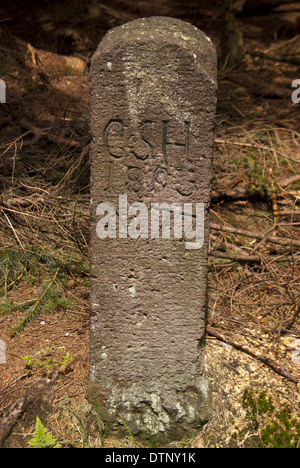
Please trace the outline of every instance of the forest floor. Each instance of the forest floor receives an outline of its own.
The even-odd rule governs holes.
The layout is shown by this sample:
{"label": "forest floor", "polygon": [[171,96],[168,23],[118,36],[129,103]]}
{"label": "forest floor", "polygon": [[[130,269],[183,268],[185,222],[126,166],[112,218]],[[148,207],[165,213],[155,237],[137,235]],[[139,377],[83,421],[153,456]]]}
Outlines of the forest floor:
{"label": "forest floor", "polygon": [[[111,28],[140,16],[167,15],[190,21],[208,34],[219,50],[220,19],[217,0],[202,8],[197,1],[175,8],[168,0],[157,2],[116,0],[99,2],[90,1],[74,10],[65,2],[20,2],[19,14],[14,13],[12,2],[2,1],[0,8],[0,78],[5,80],[7,88],[7,104],[0,104],[0,299],[0,338],[6,345],[6,362],[0,364],[0,447],[28,447],[37,415],[63,447],[139,447],[131,435],[121,440],[105,437],[94,408],[87,399],[89,360],[89,61],[102,37]],[[208,323],[206,345],[206,373],[212,384],[212,419],[203,431],[192,441],[184,441],[185,446],[202,448],[213,447],[298,447],[300,438],[299,404],[300,352],[299,304],[300,290],[300,176],[300,107],[291,100],[293,80],[300,79],[299,66],[279,61],[283,53],[291,57],[300,56],[299,13],[294,11],[239,19],[245,39],[245,56],[240,66],[229,70],[220,67],[211,220]],[[254,56],[254,50],[278,57],[278,62]]]}

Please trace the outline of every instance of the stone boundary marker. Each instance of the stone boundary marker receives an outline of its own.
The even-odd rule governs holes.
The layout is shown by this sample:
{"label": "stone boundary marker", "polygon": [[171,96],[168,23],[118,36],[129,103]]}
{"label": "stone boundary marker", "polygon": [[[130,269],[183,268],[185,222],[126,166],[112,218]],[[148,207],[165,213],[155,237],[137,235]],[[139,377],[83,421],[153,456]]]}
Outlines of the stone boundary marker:
{"label": "stone boundary marker", "polygon": [[[92,60],[91,81],[91,125],[93,137],[91,155],[91,214],[92,218],[91,241],[91,313],[90,394],[92,399],[99,398],[102,417],[111,430],[129,432],[146,440],[151,436],[162,442],[190,437],[198,432],[208,419],[210,412],[210,388],[204,376],[204,336],[206,312],[208,237],[208,213],[210,201],[217,79],[217,61],[215,48],[209,38],[194,26],[173,18],[154,17],[137,20],[111,30],[102,41]],[[175,235],[171,225],[177,207],[179,215],[186,208],[198,207],[203,219],[197,219],[197,211],[189,212],[196,226],[203,228],[203,239],[196,238],[189,248],[184,235]],[[171,235],[151,236],[150,229],[153,204],[161,209],[162,227],[169,222]],[[189,221],[182,216],[183,224]]]}

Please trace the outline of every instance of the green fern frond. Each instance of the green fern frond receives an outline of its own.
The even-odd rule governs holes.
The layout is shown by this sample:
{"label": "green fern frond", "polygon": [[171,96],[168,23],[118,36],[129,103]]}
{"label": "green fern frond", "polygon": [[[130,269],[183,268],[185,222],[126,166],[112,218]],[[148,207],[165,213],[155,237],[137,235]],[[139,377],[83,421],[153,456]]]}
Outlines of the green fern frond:
{"label": "green fern frond", "polygon": [[36,419],[35,432],[33,438],[28,441],[29,445],[35,448],[50,448],[48,447],[58,448],[58,444],[57,441],[43,424],[37,415]]}
{"label": "green fern frond", "polygon": [[0,250],[0,295],[6,295],[9,290],[20,281],[26,272],[27,268],[27,260],[24,256],[24,253],[19,249],[9,248],[5,248]]}
{"label": "green fern frond", "polygon": [[10,314],[19,310],[24,310],[22,309],[29,308],[35,302],[35,298],[30,300],[19,303],[4,303],[6,302],[0,303],[0,315],[3,316]]}
{"label": "green fern frond", "polygon": [[34,271],[38,274],[42,265],[49,271],[54,271],[59,267],[61,274],[85,275],[89,275],[89,267],[88,262],[79,255],[74,253],[73,253],[72,257],[68,252],[62,251],[56,251],[41,249],[35,246],[31,246],[29,254],[29,259],[33,273]]}
{"label": "green fern frond", "polygon": [[59,276],[59,269],[57,269],[54,275],[54,277],[45,279],[35,299],[21,303],[5,304],[0,305],[0,315],[6,315],[17,310],[23,310],[24,312],[22,319],[15,324],[10,330],[10,333],[12,337],[20,333],[26,325],[30,323],[42,312],[46,314],[59,307],[64,309],[75,307],[76,305],[74,301],[68,301],[64,300],[60,297],[62,293],[63,289]]}
{"label": "green fern frond", "polygon": [[[76,302],[62,299],[64,287],[68,277],[86,276],[88,273],[88,268],[87,261],[74,252],[57,251],[53,249],[30,245],[23,249],[11,246],[5,247],[0,245],[0,296],[4,297],[4,300],[0,302],[0,317],[15,312],[23,312],[23,317],[10,329],[11,337],[20,333],[26,325],[33,321],[40,313],[51,313],[52,310],[60,308],[67,309],[76,307]],[[27,301],[15,303],[7,300],[7,294],[22,278],[26,278],[29,284],[40,284],[40,287],[35,297]]]}

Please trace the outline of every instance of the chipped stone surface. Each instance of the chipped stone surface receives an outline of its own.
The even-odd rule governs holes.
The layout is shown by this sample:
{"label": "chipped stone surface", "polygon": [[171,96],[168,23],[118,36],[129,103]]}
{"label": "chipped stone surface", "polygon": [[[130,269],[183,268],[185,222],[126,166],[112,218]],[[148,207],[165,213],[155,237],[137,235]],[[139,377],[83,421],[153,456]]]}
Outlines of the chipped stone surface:
{"label": "chipped stone surface", "polygon": [[[93,137],[91,157],[92,180],[91,281],[91,393],[97,393],[101,402],[103,419],[109,423],[111,429],[121,429],[124,421],[135,436],[155,435],[162,440],[179,439],[190,436],[202,427],[210,415],[210,388],[204,376],[204,343],[202,338],[205,325],[207,282],[208,214],[211,188],[213,139],[216,99],[216,52],[211,42],[203,33],[193,26],[173,18],[154,17],[135,21],[114,29],[107,34],[93,57],[92,70],[91,124]],[[101,203],[113,203],[120,219],[119,196],[127,196],[128,204],[143,202],[150,208],[151,203],[204,203],[205,221],[205,236],[203,248],[188,251],[183,239],[142,238],[132,239],[122,235],[115,238],[100,239],[97,235],[97,206]]]}

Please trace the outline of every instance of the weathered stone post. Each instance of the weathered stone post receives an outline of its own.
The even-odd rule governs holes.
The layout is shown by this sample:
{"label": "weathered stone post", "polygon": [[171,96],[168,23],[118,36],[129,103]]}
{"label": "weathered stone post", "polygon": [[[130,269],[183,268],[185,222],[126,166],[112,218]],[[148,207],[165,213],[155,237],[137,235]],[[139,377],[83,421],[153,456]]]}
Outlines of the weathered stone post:
{"label": "weathered stone post", "polygon": [[91,233],[91,325],[90,380],[91,394],[98,395],[102,410],[102,416],[112,429],[125,429],[124,422],[136,436],[156,435],[161,441],[176,440],[195,434],[208,419],[210,411],[210,388],[204,377],[204,338],[207,286],[208,224],[212,171],[213,136],[216,101],[216,51],[210,39],[194,26],[173,18],[154,17],[134,21],[112,30],[105,36],[93,58],[91,74],[91,122],[93,139],[91,157],[92,228]]}

